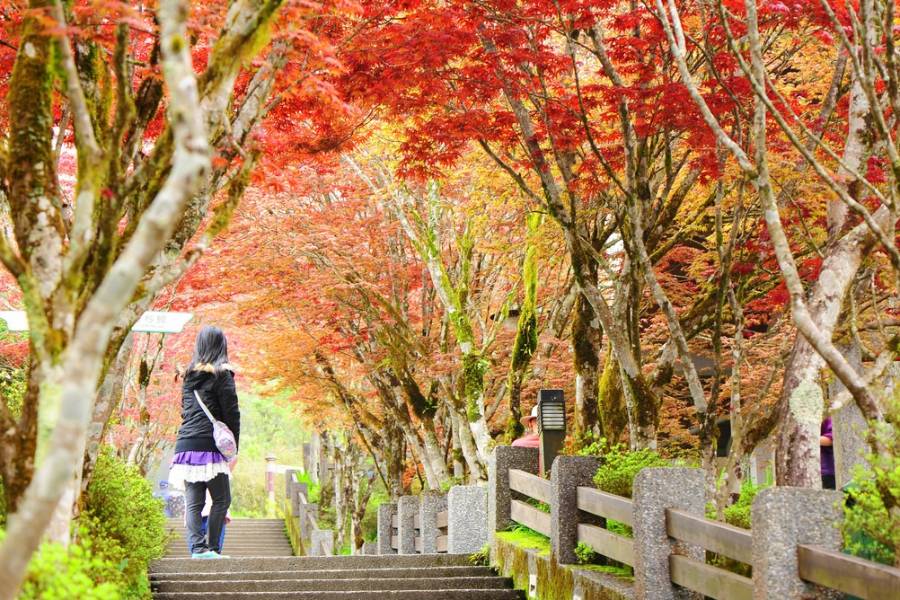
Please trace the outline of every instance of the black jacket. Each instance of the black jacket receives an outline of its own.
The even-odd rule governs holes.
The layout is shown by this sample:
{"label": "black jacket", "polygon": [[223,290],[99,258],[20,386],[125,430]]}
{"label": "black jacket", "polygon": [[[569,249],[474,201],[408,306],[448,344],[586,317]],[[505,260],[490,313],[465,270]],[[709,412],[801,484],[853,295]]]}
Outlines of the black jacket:
{"label": "black jacket", "polygon": [[228,369],[216,373],[192,370],[185,377],[182,389],[182,424],[178,433],[175,452],[196,451],[217,451],[214,440],[212,424],[198,403],[193,392],[198,391],[204,403],[215,418],[223,422],[231,429],[239,446],[240,414],[234,380],[234,373]]}

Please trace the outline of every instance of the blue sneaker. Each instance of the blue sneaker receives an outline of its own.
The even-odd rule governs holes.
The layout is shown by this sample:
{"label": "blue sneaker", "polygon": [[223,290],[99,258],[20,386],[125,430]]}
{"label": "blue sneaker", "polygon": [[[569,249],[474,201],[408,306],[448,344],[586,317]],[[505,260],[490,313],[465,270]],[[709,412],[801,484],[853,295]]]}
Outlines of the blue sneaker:
{"label": "blue sneaker", "polygon": [[220,554],[210,550],[206,550],[208,551],[197,553],[192,553],[191,558],[196,559],[214,559],[221,558]]}

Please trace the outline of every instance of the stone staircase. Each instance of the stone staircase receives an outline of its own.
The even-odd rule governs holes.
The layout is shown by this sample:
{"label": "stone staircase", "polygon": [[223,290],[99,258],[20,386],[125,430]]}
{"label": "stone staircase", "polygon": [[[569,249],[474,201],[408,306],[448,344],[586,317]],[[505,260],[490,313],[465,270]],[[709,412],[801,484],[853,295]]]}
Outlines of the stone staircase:
{"label": "stone staircase", "polygon": [[525,600],[524,592],[513,590],[511,579],[499,577],[488,567],[472,566],[465,555],[392,555],[368,556],[292,557],[282,521],[235,519],[227,528],[224,552],[233,558],[213,560],[195,560],[189,558],[181,522],[171,521],[169,526],[175,535],[166,558],[156,561],[151,567],[150,577],[155,600],[183,600],[215,598],[219,600],[391,599],[398,600],[442,599],[451,600]]}
{"label": "stone staircase", "polygon": [[[233,519],[226,527],[226,533],[223,554],[233,557],[249,557],[292,556],[293,552],[285,530],[284,521],[277,519]],[[189,558],[190,554],[187,547],[186,534],[182,519],[169,519],[166,530],[172,535],[167,549],[166,558]]]}

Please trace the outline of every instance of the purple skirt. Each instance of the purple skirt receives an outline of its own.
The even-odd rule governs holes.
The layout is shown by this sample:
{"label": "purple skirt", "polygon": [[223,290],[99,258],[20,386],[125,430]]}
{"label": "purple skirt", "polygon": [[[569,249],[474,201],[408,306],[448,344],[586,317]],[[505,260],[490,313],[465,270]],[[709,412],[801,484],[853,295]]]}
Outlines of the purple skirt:
{"label": "purple skirt", "polygon": [[184,490],[187,483],[196,482],[207,482],[224,473],[230,477],[230,469],[224,456],[220,452],[198,451],[177,452],[173,457],[171,468],[168,476],[170,485],[173,489]]}

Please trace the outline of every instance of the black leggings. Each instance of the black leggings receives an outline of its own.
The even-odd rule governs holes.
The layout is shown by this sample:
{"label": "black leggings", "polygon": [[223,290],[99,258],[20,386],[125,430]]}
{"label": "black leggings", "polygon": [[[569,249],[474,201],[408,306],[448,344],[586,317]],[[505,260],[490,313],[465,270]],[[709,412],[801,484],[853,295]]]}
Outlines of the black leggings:
{"label": "black leggings", "polygon": [[[225,523],[226,514],[231,502],[230,481],[227,474],[221,473],[208,482],[185,482],[185,499],[186,523],[188,538],[192,553],[201,553],[210,550],[217,552],[221,552],[220,542],[222,529]],[[208,519],[208,523],[206,535],[202,534],[202,511],[205,504],[207,489],[212,499],[212,505]]]}

